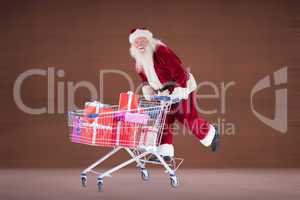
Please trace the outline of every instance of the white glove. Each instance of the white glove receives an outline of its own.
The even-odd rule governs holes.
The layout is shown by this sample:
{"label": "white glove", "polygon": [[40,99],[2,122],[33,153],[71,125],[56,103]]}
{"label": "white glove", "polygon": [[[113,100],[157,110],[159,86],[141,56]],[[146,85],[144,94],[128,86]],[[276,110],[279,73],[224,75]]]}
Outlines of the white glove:
{"label": "white glove", "polygon": [[188,88],[176,87],[175,87],[171,95],[170,94],[171,99],[177,99],[181,100],[184,99],[188,99],[189,94],[188,92]]}
{"label": "white glove", "polygon": [[150,101],[151,100],[151,96],[154,95],[155,95],[155,91],[153,90],[151,86],[147,85],[146,85],[142,87],[142,91],[143,95],[145,98],[145,99]]}
{"label": "white glove", "polygon": [[158,96],[170,96],[169,91],[168,89],[163,91],[162,92],[158,91]]}

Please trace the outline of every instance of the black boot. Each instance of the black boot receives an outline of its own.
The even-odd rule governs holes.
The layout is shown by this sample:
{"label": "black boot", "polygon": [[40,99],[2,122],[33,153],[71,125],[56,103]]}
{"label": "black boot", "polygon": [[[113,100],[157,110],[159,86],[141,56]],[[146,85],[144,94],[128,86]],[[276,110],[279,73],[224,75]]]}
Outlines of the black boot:
{"label": "black boot", "polygon": [[220,134],[218,128],[215,126],[214,125],[215,129],[215,135],[212,141],[211,146],[211,151],[213,152],[217,152],[219,150],[220,142]]}

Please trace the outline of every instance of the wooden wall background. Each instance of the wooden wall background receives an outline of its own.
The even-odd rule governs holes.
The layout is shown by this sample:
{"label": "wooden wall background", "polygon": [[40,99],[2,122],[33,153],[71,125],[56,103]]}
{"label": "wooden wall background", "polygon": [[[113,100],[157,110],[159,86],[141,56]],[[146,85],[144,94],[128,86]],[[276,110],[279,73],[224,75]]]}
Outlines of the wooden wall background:
{"label": "wooden wall background", "polygon": [[[99,91],[99,70],[115,68],[122,70],[131,75],[137,85],[138,80],[133,67],[133,63],[128,53],[128,33],[131,28],[141,25],[149,27],[155,35],[174,49],[199,82],[210,81],[217,83],[234,81],[236,85],[229,89],[226,98],[226,114],[220,113],[220,101],[212,99],[199,102],[202,108],[209,109],[218,107],[218,114],[202,116],[213,122],[220,118],[235,124],[236,130],[235,135],[222,134],[222,152],[213,154],[203,147],[191,136],[179,134],[175,136],[176,154],[185,158],[184,167],[300,167],[299,143],[300,139],[299,89],[300,63],[299,53],[300,29],[300,1],[148,1],[138,0],[126,1],[34,1],[29,1],[1,1],[0,62],[1,107],[0,124],[0,167],[81,167],[88,164],[104,153],[105,149],[73,144],[69,142],[67,135],[66,114],[56,114],[30,115],[23,112],[17,107],[13,99],[13,83],[21,73],[32,68],[46,69],[50,67],[64,70],[65,74],[63,78],[56,77],[55,85],[59,81],[65,82],[87,80],[94,84]],[[265,125],[254,116],[250,108],[250,91],[259,80],[288,65],[288,133],[282,134]],[[23,83],[22,96],[25,103],[34,107],[46,106],[47,98],[47,81],[45,77],[35,76]],[[105,92],[104,100],[109,103],[115,103],[119,92],[128,90],[128,83],[121,76],[106,76],[104,88]],[[256,95],[255,108],[265,115],[272,117],[274,108],[274,88],[269,88]],[[76,100],[78,104],[88,99],[89,93],[84,89],[79,89],[76,94]],[[211,89],[202,87],[198,94],[211,93]],[[108,165],[124,158],[125,154],[107,162]]]}

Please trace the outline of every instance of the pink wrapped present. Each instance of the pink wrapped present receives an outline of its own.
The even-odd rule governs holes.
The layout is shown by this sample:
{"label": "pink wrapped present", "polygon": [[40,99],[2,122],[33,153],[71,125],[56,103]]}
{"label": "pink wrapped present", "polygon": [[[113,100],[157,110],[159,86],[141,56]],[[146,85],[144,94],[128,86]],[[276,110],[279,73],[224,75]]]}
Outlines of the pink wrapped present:
{"label": "pink wrapped present", "polygon": [[125,115],[125,122],[128,122],[141,124],[146,125],[148,121],[149,117],[147,114],[139,113],[133,113],[127,112]]}

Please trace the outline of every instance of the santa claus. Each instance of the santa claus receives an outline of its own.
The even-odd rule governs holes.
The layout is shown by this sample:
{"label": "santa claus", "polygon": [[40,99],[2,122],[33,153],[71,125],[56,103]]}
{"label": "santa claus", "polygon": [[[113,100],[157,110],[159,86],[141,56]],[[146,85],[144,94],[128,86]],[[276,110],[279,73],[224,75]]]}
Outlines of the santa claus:
{"label": "santa claus", "polygon": [[130,48],[130,54],[135,60],[136,66],[136,70],[140,77],[143,83],[142,91],[144,96],[158,95],[169,96],[172,98],[180,99],[179,103],[172,105],[170,114],[167,115],[165,128],[162,137],[161,145],[158,148],[158,153],[166,160],[170,160],[174,155],[173,137],[171,125],[177,120],[182,123],[185,124],[201,143],[206,147],[211,146],[212,151],[217,151],[219,144],[219,134],[216,128],[200,117],[196,109],[196,95],[195,91],[197,87],[196,82],[192,74],[187,72],[183,66],[181,60],[176,56],[174,52],[158,39],[154,38],[152,33],[145,28],[138,28],[133,30],[132,30],[129,36]]}

